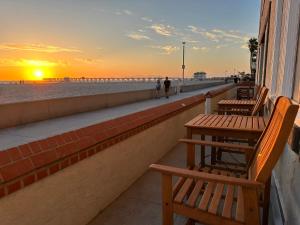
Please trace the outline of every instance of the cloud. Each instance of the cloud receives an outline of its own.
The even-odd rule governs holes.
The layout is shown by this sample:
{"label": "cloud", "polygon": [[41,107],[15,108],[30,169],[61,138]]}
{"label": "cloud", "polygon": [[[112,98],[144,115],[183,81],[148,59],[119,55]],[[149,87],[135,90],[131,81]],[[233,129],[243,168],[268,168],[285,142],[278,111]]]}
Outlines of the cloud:
{"label": "cloud", "polygon": [[196,51],[200,51],[198,50],[203,51],[208,51],[208,48],[207,47],[203,47],[193,46],[192,49]]}
{"label": "cloud", "polygon": [[199,43],[201,41],[189,39],[184,39],[186,43]]}
{"label": "cloud", "polygon": [[40,44],[23,44],[9,43],[5,43],[7,44],[2,44],[0,45],[0,49],[4,50],[8,50],[27,51],[41,52],[48,53],[69,52],[81,52],[80,50],[73,48],[65,48],[57,46]]}
{"label": "cloud", "polygon": [[130,16],[134,14],[129,10],[125,9],[121,10],[118,10],[113,13],[119,16],[122,15],[126,15]]}
{"label": "cloud", "polygon": [[97,58],[75,58],[75,61],[85,64],[90,64],[88,65],[95,64],[99,64],[103,62],[103,59]]}
{"label": "cloud", "polygon": [[222,45],[218,45],[217,44],[216,49],[220,49],[226,47],[228,47],[228,45],[224,44]]}
{"label": "cloud", "polygon": [[161,35],[164,36],[172,36],[173,30],[174,32],[174,27],[168,26],[170,25],[158,24],[153,24],[150,28],[156,32],[156,33]]}
{"label": "cloud", "polygon": [[236,30],[231,30],[225,31],[227,30],[217,29],[207,30],[203,28],[197,27],[192,25],[188,25],[188,30],[192,32],[192,33],[199,34],[209,40],[214,42],[218,42],[222,41],[229,42],[238,43],[247,42],[249,39],[249,35],[242,34],[240,31]]}
{"label": "cloud", "polygon": [[134,14],[130,11],[126,9],[122,11],[124,12],[123,13],[127,15],[131,15]]}
{"label": "cloud", "polygon": [[169,55],[179,50],[179,47],[175,46],[168,45],[164,46],[150,46],[150,47],[155,49],[159,49],[162,51],[162,55],[163,54]]}
{"label": "cloud", "polygon": [[228,42],[229,41],[233,39],[241,40],[241,41],[245,42],[249,40],[249,37],[247,35],[243,35],[235,31],[227,31],[218,29],[214,29],[211,31],[217,34],[219,34],[219,36],[223,38],[227,38]]}
{"label": "cloud", "polygon": [[201,34],[201,33],[207,31],[203,28],[199,28],[192,25],[189,25],[188,27],[190,31],[194,33]]}
{"label": "cloud", "polygon": [[211,32],[205,31],[207,32],[202,32],[201,34],[208,39],[214,42],[219,42],[220,41],[219,38],[221,38],[217,35]]}
{"label": "cloud", "polygon": [[60,66],[64,65],[64,63],[56,61],[41,60],[25,59],[16,59],[4,58],[0,58],[0,66],[13,67],[24,67],[28,66],[33,67],[49,67]]}
{"label": "cloud", "polygon": [[216,42],[219,42],[218,35],[215,34],[206,30],[206,29],[193,26],[194,25],[189,25],[188,28],[192,33],[199,34],[208,39],[209,40]]}
{"label": "cloud", "polygon": [[151,38],[145,35],[140,34],[136,33],[130,33],[132,34],[128,34],[127,37],[128,37],[135,40],[151,40]]}
{"label": "cloud", "polygon": [[141,19],[147,22],[152,22],[154,21],[150,18],[146,17],[142,17]]}

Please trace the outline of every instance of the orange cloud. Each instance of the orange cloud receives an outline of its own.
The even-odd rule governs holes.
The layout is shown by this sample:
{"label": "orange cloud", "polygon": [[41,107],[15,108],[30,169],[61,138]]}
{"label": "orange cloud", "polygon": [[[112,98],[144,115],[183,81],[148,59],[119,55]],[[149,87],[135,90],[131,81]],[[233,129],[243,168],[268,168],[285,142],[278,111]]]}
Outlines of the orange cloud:
{"label": "orange cloud", "polygon": [[8,50],[27,51],[42,52],[49,53],[68,52],[81,52],[80,50],[73,48],[65,48],[57,46],[40,44],[21,44],[11,43],[8,43],[0,45],[0,49],[4,50]]}
{"label": "orange cloud", "polygon": [[0,66],[5,67],[24,67],[28,66],[45,67],[52,67],[60,65],[60,66],[64,64],[57,62],[45,60],[40,60],[22,59],[7,59],[3,58],[1,59],[0,60]]}

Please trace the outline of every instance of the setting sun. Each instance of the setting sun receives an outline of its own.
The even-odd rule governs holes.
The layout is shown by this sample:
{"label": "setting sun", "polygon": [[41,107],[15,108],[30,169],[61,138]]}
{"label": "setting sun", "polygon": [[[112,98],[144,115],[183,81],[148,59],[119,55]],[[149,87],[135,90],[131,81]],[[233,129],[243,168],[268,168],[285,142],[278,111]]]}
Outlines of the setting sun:
{"label": "setting sun", "polygon": [[43,79],[44,74],[42,70],[36,70],[35,69],[34,74],[35,79],[39,80]]}

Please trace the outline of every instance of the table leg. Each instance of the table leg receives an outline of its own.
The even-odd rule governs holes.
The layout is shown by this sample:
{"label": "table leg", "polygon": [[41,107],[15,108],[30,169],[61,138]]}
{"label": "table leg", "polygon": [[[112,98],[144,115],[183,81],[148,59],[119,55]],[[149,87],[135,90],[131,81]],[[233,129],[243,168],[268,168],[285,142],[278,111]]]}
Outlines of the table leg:
{"label": "table leg", "polygon": [[[211,165],[217,164],[216,163],[216,148],[215,147],[211,147]],[[216,141],[216,137],[214,136],[212,136],[212,142],[215,142]]]}
{"label": "table leg", "polygon": [[[221,151],[220,147],[216,153],[216,158],[219,162],[222,158],[222,149]],[[225,139],[224,141],[225,137],[218,137],[217,140],[217,142],[225,142]]]}
{"label": "table leg", "polygon": [[[246,151],[245,155],[246,159],[246,164],[248,164],[250,160],[252,160],[254,156],[253,154],[255,154],[255,152]],[[248,145],[250,146],[254,146],[255,144],[255,140],[252,139],[248,139]]]}
{"label": "table leg", "polygon": [[[187,163],[186,161],[187,167],[189,167],[193,168],[195,165],[195,145],[191,144],[188,144],[187,147]],[[187,128],[187,137],[188,139],[192,139],[192,130],[191,128]]]}
{"label": "table leg", "polygon": [[[203,145],[201,145],[201,161],[199,162],[201,162],[200,166],[203,167],[205,167],[205,146]],[[201,135],[201,140],[205,140],[205,135]]]}

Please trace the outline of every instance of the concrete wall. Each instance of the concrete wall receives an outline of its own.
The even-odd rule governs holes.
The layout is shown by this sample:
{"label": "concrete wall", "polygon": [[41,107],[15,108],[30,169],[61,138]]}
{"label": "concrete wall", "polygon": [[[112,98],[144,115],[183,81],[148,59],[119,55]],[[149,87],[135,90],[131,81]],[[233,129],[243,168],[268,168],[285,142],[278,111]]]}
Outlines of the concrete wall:
{"label": "concrete wall", "polygon": [[225,81],[223,80],[218,80],[216,81],[204,81],[200,83],[196,84],[186,85],[181,86],[181,92],[188,92],[196,90],[210,87],[214,86],[221,85],[225,84]]}
{"label": "concrete wall", "polygon": [[[0,118],[4,118],[0,120],[0,129],[24,124],[59,117],[70,115],[78,113],[91,111],[109,107],[131,103],[155,98],[156,95],[155,90],[141,90],[139,91],[133,91],[117,93],[104,94],[85,96],[72,97],[37,101],[6,104],[0,105]],[[218,85],[224,84],[224,81],[204,81],[203,83],[183,86],[183,91],[186,92]],[[171,87],[170,91],[170,95],[176,94],[176,87]],[[161,95],[164,95],[162,88]]]}
{"label": "concrete wall", "polygon": [[[145,100],[151,99],[155,97],[155,90],[142,90],[140,91],[135,91],[116,93],[74,97],[55,99],[46,100],[29,102],[25,102],[8,104],[0,105],[0,129],[3,128],[15,126],[32,122],[38,121],[84,112],[130,103]],[[171,96],[175,94],[175,87],[172,87],[170,91]]]}
{"label": "concrete wall", "polygon": [[27,187],[5,197],[0,200],[0,221],[1,225],[81,225],[86,224],[103,209],[115,199],[133,183],[138,178],[147,170],[149,165],[157,161],[171,149],[176,144],[178,139],[184,137],[186,131],[183,125],[198,114],[204,112],[204,102],[201,103],[158,124],[102,151],[91,157],[79,162]]}

